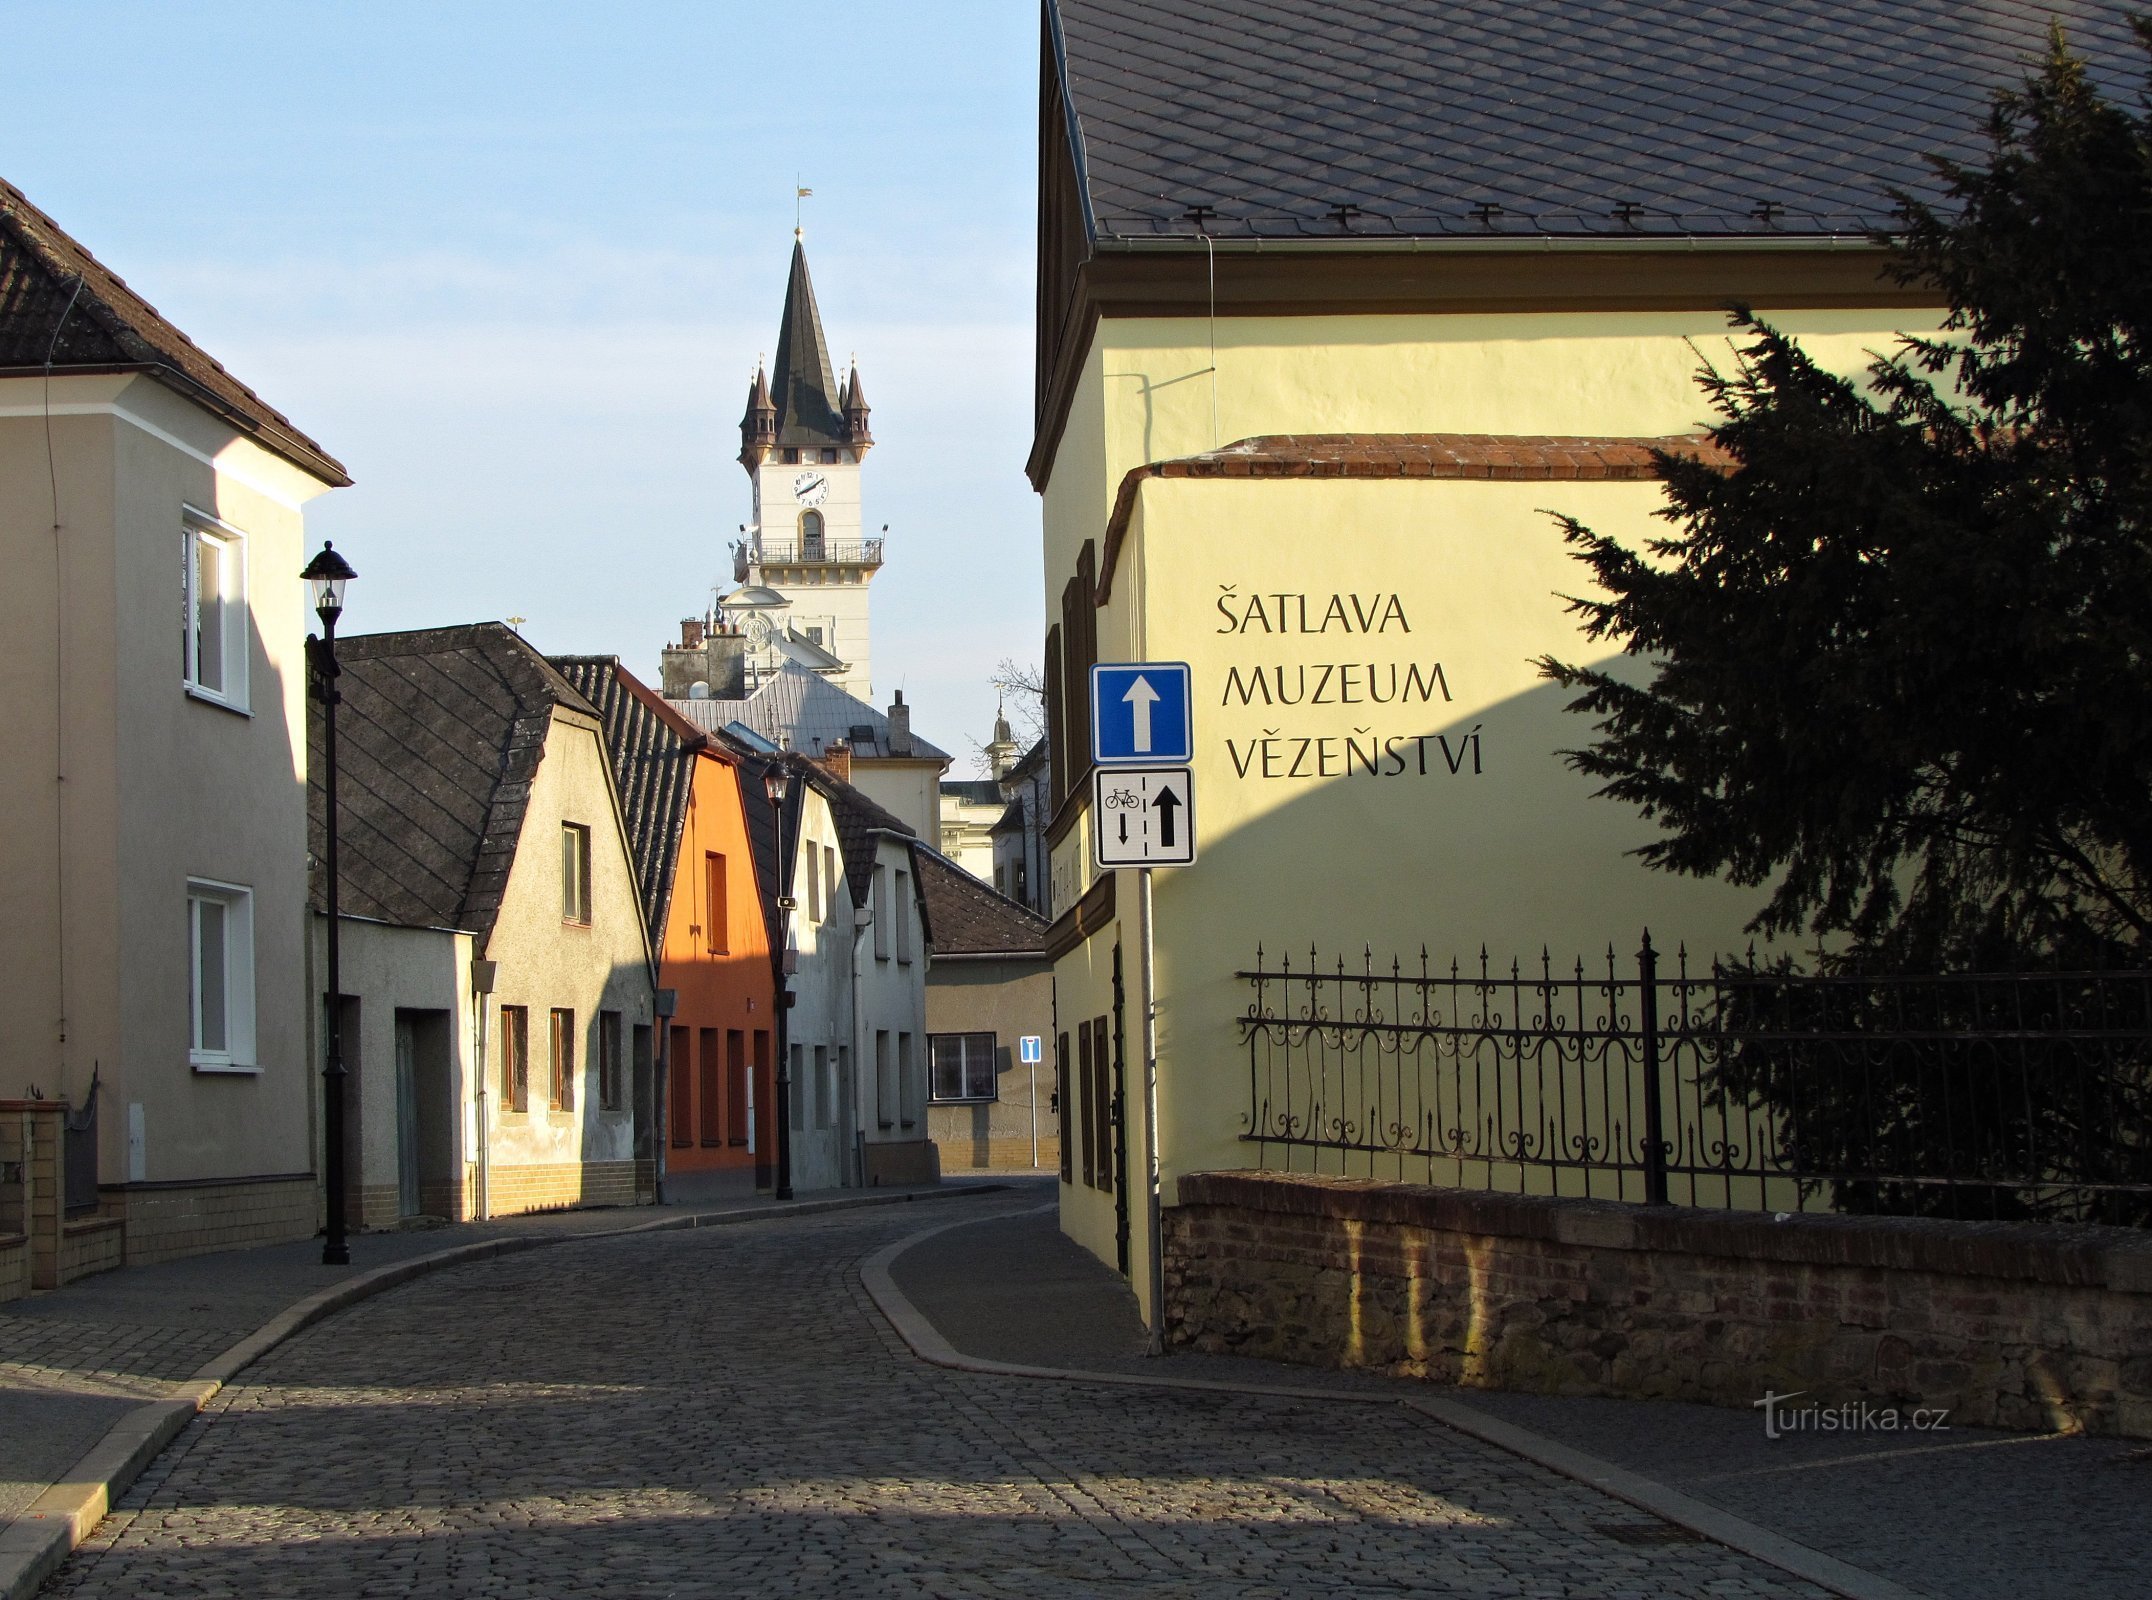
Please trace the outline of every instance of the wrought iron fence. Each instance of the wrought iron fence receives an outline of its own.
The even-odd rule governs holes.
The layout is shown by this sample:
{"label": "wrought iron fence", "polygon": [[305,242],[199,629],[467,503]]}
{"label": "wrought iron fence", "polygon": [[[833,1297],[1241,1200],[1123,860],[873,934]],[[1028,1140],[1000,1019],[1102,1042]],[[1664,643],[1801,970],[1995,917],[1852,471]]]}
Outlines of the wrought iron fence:
{"label": "wrought iron fence", "polygon": [[94,1074],[83,1106],[69,1109],[65,1115],[64,1154],[64,1203],[67,1216],[77,1216],[97,1211],[99,1204],[99,1182],[98,1077]]}
{"label": "wrought iron fence", "polygon": [[1685,950],[1664,975],[1647,935],[1630,969],[1609,949],[1604,965],[1494,969],[1483,950],[1476,970],[1373,959],[1265,959],[1237,975],[1252,995],[1240,1022],[1250,1056],[1247,1130],[1263,1162],[1471,1187],[1740,1209],[1823,1210],[1985,1218],[2049,1218],[2152,1226],[2152,971],[1811,977],[1740,963],[1691,974]]}

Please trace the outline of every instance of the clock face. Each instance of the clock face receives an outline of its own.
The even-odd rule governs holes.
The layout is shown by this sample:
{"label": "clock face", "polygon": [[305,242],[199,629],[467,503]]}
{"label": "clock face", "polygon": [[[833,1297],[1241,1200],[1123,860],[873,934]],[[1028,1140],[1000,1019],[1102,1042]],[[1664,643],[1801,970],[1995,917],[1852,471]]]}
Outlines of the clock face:
{"label": "clock face", "polygon": [[796,500],[802,505],[813,506],[821,504],[828,492],[828,476],[823,472],[805,472],[795,478],[792,486]]}

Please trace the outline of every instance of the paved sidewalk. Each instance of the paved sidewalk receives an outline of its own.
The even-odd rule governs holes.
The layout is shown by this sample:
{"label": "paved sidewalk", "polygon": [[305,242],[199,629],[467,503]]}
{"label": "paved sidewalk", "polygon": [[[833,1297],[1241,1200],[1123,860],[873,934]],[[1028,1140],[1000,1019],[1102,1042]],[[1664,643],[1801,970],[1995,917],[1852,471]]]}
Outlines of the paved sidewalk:
{"label": "paved sidewalk", "polygon": [[[908,1249],[889,1268],[898,1288],[960,1352],[987,1360],[1178,1378],[1436,1394],[1615,1464],[1938,1600],[2135,1600],[2152,1593],[2152,1449],[2137,1441],[2039,1436],[1962,1428],[1908,1442],[1893,1434],[1817,1434],[1767,1440],[1758,1413],[1676,1403],[1498,1394],[1245,1359],[1188,1354],[1148,1359],[1133,1297],[1117,1275],[1059,1233],[1051,1211],[1004,1215],[949,1229]],[[1042,1206],[1054,1193],[1045,1182],[1035,1187]]]}
{"label": "paved sidewalk", "polygon": [[216,1357],[293,1304],[364,1272],[457,1247],[502,1238],[570,1238],[675,1220],[811,1208],[834,1201],[891,1200],[936,1190],[856,1190],[802,1195],[786,1206],[756,1197],[686,1206],[591,1209],[351,1237],[349,1266],[324,1267],[319,1239],[219,1253],[91,1276],[56,1290],[0,1304],[0,1530],[4,1528],[142,1402],[162,1398]]}

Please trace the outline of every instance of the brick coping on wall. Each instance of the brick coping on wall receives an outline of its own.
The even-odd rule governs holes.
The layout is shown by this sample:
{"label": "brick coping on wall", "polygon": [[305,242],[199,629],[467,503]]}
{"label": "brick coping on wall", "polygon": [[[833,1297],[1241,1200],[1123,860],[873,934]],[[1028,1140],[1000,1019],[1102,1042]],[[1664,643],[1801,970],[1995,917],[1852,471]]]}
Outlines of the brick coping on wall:
{"label": "brick coping on wall", "polygon": [[1370,1179],[1253,1171],[1184,1174],[1176,1184],[1180,1204],[1417,1227],[1457,1234],[1522,1238],[1591,1248],[1739,1258],[1746,1261],[1893,1269],[2152,1294],[2152,1233],[2120,1227],[1799,1213],[1777,1215],[1467,1191]]}

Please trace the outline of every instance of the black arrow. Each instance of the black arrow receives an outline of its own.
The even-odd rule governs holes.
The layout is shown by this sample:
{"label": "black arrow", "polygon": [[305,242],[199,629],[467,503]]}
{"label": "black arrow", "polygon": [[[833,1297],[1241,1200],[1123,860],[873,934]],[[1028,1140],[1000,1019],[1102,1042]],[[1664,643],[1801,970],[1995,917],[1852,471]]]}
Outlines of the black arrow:
{"label": "black arrow", "polygon": [[1164,787],[1151,805],[1160,815],[1160,840],[1162,848],[1172,849],[1175,843],[1175,812],[1183,803],[1170,787]]}
{"label": "black arrow", "polygon": [[1128,820],[1127,815],[1124,810],[1119,817],[1119,843],[1126,845],[1128,838]]}

